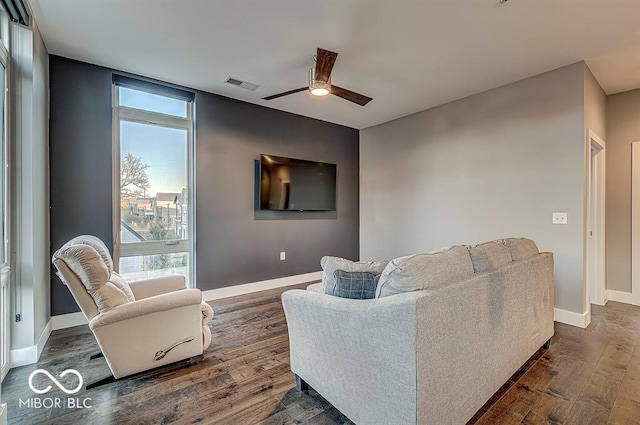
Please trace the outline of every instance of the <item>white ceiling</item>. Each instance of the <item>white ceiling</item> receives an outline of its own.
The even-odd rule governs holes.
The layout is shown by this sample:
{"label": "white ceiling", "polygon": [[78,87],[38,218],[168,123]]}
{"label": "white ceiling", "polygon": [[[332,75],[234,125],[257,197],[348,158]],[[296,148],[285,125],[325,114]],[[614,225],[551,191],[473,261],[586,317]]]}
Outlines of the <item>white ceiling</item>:
{"label": "white ceiling", "polygon": [[[365,128],[585,59],[607,95],[640,87],[640,0],[509,0],[504,6],[497,0],[326,0],[320,1],[274,0],[29,0],[49,53],[139,74],[273,108],[358,128]],[[307,85],[307,69],[312,67],[316,46],[340,53],[331,78],[335,84],[374,98],[364,108],[333,96],[318,99],[305,92],[265,102],[261,97]],[[255,92],[222,83],[229,76],[260,84]]]}

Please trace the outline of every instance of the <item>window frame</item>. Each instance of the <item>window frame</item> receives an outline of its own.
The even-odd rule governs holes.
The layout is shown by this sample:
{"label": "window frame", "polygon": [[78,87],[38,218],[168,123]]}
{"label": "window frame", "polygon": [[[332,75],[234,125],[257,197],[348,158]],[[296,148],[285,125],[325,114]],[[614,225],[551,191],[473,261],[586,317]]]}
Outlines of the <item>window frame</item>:
{"label": "window frame", "polygon": [[[11,239],[13,230],[12,221],[13,193],[13,184],[11,162],[13,151],[11,142],[12,132],[11,121],[12,117],[11,110],[11,82],[12,75],[10,54],[6,46],[9,40],[0,36],[0,63],[5,67],[4,80],[4,108],[3,115],[4,125],[2,137],[5,139],[0,143],[0,165],[3,179],[0,183],[0,195],[4,204],[4,217],[0,216],[1,225],[4,229],[4,240],[0,241],[3,245],[3,254],[0,260],[0,302],[0,339],[1,337],[0,348],[2,352],[0,364],[0,382],[2,382],[9,370],[11,323],[10,304],[13,290],[11,282],[12,277],[11,268],[12,257],[11,252]],[[8,35],[8,20],[3,17],[0,26],[2,35]]]}
{"label": "window frame", "polygon": [[[182,117],[119,105],[119,89],[120,85],[114,82],[112,86],[112,134],[113,138],[112,165],[112,181],[113,203],[112,207],[113,225],[113,251],[114,269],[119,272],[120,258],[127,257],[179,253],[188,253],[189,257],[188,266],[188,277],[189,287],[195,288],[195,201],[194,142],[195,118],[195,101],[182,99],[187,103],[187,117]],[[131,243],[121,243],[120,238],[121,215],[120,170],[121,161],[120,124],[123,121],[175,129],[186,130],[187,134],[187,240],[177,239],[162,241],[150,241]],[[163,95],[159,93],[155,91],[146,90],[144,86],[138,87],[122,86],[143,92]],[[163,96],[174,97],[169,95]]]}

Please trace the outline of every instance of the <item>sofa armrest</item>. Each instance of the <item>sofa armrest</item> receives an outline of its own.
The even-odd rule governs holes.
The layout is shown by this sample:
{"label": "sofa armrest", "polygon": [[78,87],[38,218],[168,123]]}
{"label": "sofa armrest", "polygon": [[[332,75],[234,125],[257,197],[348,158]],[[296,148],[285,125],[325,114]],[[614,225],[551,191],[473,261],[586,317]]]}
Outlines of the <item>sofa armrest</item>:
{"label": "sofa armrest", "polygon": [[128,282],[136,300],[139,300],[157,295],[186,289],[186,284],[185,277],[181,275],[172,275],[170,276],[166,276],[155,278],[141,280],[132,282]]}
{"label": "sofa armrest", "polygon": [[200,312],[202,297],[200,290],[196,289],[185,289],[181,291],[171,292],[146,298],[118,306],[109,311],[99,314],[88,323],[92,331],[99,327],[153,313],[191,305],[197,306]]}
{"label": "sofa armrest", "polygon": [[345,299],[311,291],[291,290],[281,294],[287,321],[290,343],[291,369],[343,413],[356,423],[378,424],[391,423],[416,423],[416,313],[418,300],[428,295],[425,291],[403,294],[372,300],[357,300]]}

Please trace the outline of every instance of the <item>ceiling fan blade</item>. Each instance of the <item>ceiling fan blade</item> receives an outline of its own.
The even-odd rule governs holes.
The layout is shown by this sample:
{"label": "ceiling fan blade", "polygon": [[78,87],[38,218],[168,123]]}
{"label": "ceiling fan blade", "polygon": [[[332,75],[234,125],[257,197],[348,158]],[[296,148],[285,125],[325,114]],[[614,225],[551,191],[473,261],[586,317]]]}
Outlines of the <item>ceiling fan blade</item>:
{"label": "ceiling fan blade", "polygon": [[331,87],[331,94],[335,95],[344,99],[360,105],[360,106],[364,106],[372,100],[372,98],[363,95],[340,87],[333,85]]}
{"label": "ceiling fan blade", "polygon": [[264,100],[270,100],[285,96],[303,91],[307,90],[310,88],[307,86],[304,87],[295,89],[289,91],[276,94],[262,98]]}
{"label": "ceiling fan blade", "polygon": [[319,48],[317,48],[316,62],[315,75],[315,79],[321,81],[327,82],[329,78],[338,55],[338,53],[333,52]]}

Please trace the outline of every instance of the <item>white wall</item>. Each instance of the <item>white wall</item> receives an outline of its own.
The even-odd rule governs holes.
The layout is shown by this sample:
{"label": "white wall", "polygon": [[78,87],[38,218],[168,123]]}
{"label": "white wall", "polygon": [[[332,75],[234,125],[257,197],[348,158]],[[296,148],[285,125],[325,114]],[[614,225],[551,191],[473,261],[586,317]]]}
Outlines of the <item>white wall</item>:
{"label": "white wall", "polygon": [[[581,62],[361,131],[360,148],[360,211],[361,259],[366,260],[388,258],[430,250],[453,244],[471,244],[504,237],[521,236],[535,240],[541,250],[554,252],[555,261],[555,303],[557,308],[582,313],[584,302],[583,272],[584,148],[584,64]],[[569,225],[552,225],[552,212],[568,212]]]}
{"label": "white wall", "polygon": [[[596,132],[606,143],[607,135],[607,118],[606,114],[607,102],[607,96],[595,78],[586,64],[584,64],[584,98],[585,132],[585,141],[587,140],[587,136],[586,132],[589,128]],[[589,153],[590,149],[585,152]]]}
{"label": "white wall", "polygon": [[50,318],[50,269],[49,194],[49,141],[48,137],[49,119],[49,81],[48,54],[37,25],[33,22],[34,31],[33,108],[33,139],[35,147],[32,158],[34,165],[32,178],[34,187],[34,265],[34,337],[36,342]]}
{"label": "white wall", "polygon": [[12,289],[17,295],[12,318],[17,313],[21,314],[22,321],[12,323],[11,334],[12,363],[20,363],[33,359],[37,344],[46,328],[49,318],[49,296],[50,280],[49,251],[49,207],[48,135],[48,54],[35,23],[33,30],[17,24],[11,24],[11,45],[13,90],[12,105],[14,113],[13,127],[14,177],[14,197],[12,201],[13,230],[12,235]]}
{"label": "white wall", "polygon": [[632,169],[631,158],[631,143],[640,141],[640,89],[633,90],[609,96],[607,100],[606,181],[606,237],[607,259],[607,288],[623,292],[631,292],[631,173]]}

